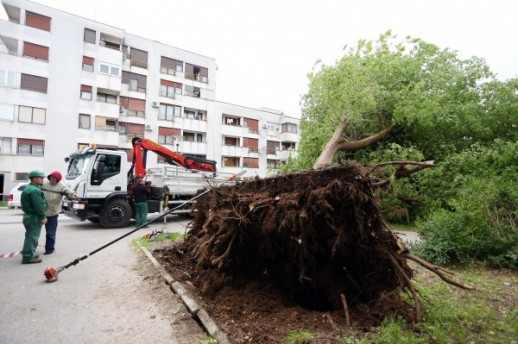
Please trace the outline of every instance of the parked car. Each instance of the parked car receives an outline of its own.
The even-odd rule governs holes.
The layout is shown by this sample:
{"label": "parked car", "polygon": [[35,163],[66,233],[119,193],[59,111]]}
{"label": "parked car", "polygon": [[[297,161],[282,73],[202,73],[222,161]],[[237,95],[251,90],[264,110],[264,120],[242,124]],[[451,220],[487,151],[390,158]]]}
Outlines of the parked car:
{"label": "parked car", "polygon": [[14,208],[21,207],[21,195],[23,191],[28,184],[29,183],[20,183],[12,189],[9,194],[8,207],[9,208]]}

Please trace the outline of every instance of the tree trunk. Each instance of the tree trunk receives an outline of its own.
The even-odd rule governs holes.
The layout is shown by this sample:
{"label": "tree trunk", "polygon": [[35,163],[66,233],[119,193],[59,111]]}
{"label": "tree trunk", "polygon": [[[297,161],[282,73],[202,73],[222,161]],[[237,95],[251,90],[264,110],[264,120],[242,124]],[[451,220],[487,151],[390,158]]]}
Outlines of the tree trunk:
{"label": "tree trunk", "polygon": [[339,145],[343,140],[342,136],[344,131],[348,124],[347,120],[343,120],[336,128],[331,138],[327,143],[325,148],[320,155],[312,168],[320,168],[325,166],[331,164],[334,156],[338,150]]}

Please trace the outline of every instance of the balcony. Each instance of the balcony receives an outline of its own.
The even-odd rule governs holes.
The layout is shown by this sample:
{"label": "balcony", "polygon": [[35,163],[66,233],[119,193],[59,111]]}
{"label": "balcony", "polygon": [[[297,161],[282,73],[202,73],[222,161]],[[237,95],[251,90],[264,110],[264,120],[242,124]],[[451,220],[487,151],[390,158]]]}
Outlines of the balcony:
{"label": "balcony", "polygon": [[[14,55],[14,56],[18,56],[18,45],[19,41],[16,39],[4,36],[0,36],[0,40],[3,44],[0,48],[0,53]],[[3,24],[0,20],[0,28],[1,30],[4,26]]]}
{"label": "balcony", "polygon": [[207,153],[207,143],[203,142],[189,141],[181,141],[179,147],[180,151],[184,154],[195,154],[206,155]]}
{"label": "balcony", "polygon": [[174,118],[174,123],[177,124],[181,125],[181,127],[185,130],[187,130],[199,132],[207,132],[207,123],[208,122],[199,120],[187,118],[183,118],[181,119],[177,117]]}
{"label": "balcony", "polygon": [[223,125],[222,128],[222,134],[226,136],[234,136],[236,137],[243,136],[244,130],[240,125]]}
{"label": "balcony", "polygon": [[144,99],[146,98],[146,89],[141,87],[136,87],[129,85],[131,84],[126,84],[122,83],[121,86],[121,93],[131,98],[135,98]]}
{"label": "balcony", "polygon": [[288,132],[281,132],[279,136],[280,140],[285,141],[294,142],[298,142],[299,140],[299,135],[294,133]]}
{"label": "balcony", "polygon": [[120,114],[120,107],[118,104],[114,104],[101,102],[95,102],[95,114],[118,119]]}
{"label": "balcony", "polygon": [[107,89],[113,91],[109,93],[115,94],[113,93],[119,93],[121,88],[121,78],[119,77],[109,75],[105,74],[97,73],[96,78],[96,86],[99,88]]}
{"label": "balcony", "polygon": [[222,151],[221,151],[223,156],[244,156],[248,154],[248,148],[246,147],[232,146],[222,146]]}
{"label": "balcony", "polygon": [[283,161],[287,161],[290,156],[293,158],[295,158],[298,156],[298,152],[294,150],[283,150],[275,152],[278,154],[276,154],[277,158]]}
{"label": "balcony", "polygon": [[200,74],[185,73],[185,79],[187,79],[197,81],[203,83],[208,83],[208,77],[200,75]]}
{"label": "balcony", "polygon": [[119,134],[116,130],[116,126],[104,126],[101,128],[102,127],[97,128],[97,126],[93,136],[93,142],[98,142],[108,146],[109,145],[113,146],[117,146],[119,142]]}

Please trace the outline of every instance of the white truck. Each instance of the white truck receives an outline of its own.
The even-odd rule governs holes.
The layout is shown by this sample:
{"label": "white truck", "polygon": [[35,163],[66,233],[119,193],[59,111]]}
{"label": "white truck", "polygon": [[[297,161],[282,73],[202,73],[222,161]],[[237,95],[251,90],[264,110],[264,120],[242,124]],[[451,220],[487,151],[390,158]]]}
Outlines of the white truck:
{"label": "white truck", "polygon": [[[127,152],[118,150],[100,149],[92,146],[75,152],[65,159],[68,163],[68,169],[65,178],[67,183],[77,193],[78,197],[74,199],[63,199],[63,210],[65,215],[82,221],[87,220],[98,223],[107,228],[126,227],[135,214],[132,194],[135,177],[145,177],[152,193],[148,201],[149,213],[162,212],[166,205],[171,208],[184,200],[192,198],[201,190],[227,182],[233,175],[229,174],[225,176],[216,172],[216,162],[174,152],[148,139],[133,138],[133,163],[128,162]],[[148,151],[152,151],[161,156],[171,165],[146,169],[146,159]]]}

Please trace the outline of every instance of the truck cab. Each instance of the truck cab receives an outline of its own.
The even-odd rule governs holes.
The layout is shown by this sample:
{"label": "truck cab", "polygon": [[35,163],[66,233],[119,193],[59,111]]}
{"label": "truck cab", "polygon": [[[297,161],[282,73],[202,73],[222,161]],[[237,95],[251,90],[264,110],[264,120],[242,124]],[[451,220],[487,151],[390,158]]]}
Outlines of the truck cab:
{"label": "truck cab", "polygon": [[82,221],[87,220],[95,223],[99,222],[106,227],[123,227],[127,225],[133,216],[133,212],[128,192],[128,179],[127,172],[130,168],[126,153],[122,151],[100,149],[89,147],[72,154],[69,158],[69,166],[65,177],[66,181],[77,194],[78,198],[74,200],[65,199],[63,203],[63,210],[66,215]]}

